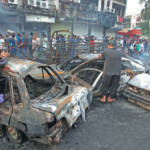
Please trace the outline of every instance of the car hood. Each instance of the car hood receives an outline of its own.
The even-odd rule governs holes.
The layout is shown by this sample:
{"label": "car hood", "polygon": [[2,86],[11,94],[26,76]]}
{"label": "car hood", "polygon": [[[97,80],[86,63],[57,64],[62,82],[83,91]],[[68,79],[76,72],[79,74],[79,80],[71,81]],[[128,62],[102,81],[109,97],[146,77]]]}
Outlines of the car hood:
{"label": "car hood", "polygon": [[71,126],[77,118],[76,115],[80,113],[76,112],[80,110],[75,110],[72,114],[68,112],[76,106],[79,105],[80,107],[81,112],[80,116],[82,113],[83,118],[85,118],[85,109],[89,106],[87,98],[88,92],[87,88],[83,87],[73,86],[69,86],[68,89],[68,94],[67,94],[64,96],[57,98],[52,98],[52,96],[48,96],[43,99],[38,100],[34,100],[31,105],[32,105],[32,107],[39,109],[43,111],[49,112],[55,115],[56,119],[59,120],[65,117],[68,122],[70,125]]}
{"label": "car hood", "polygon": [[140,74],[136,76],[127,83],[129,84],[136,87],[149,91],[150,91],[150,75],[145,73],[141,74]]}

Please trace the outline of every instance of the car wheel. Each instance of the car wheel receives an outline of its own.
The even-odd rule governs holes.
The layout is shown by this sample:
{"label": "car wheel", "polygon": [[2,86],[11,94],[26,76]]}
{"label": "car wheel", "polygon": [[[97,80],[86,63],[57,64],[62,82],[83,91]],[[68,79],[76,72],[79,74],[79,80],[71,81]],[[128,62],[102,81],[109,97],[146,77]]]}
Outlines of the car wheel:
{"label": "car wheel", "polygon": [[18,144],[22,142],[23,140],[23,133],[19,130],[13,127],[6,127],[6,133],[9,139],[13,142]]}

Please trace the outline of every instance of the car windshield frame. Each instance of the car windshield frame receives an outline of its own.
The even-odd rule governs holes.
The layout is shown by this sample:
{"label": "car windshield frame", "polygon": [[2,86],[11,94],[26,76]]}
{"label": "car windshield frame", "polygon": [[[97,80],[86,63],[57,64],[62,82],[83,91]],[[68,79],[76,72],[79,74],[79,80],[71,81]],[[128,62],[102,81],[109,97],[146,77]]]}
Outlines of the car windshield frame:
{"label": "car windshield frame", "polygon": [[[54,69],[49,66],[39,66],[35,68],[40,69],[41,69],[42,75],[43,81],[44,79],[44,78],[43,74],[44,76],[43,71],[45,71],[48,75],[49,77],[46,79],[51,78],[54,84],[53,87],[58,84],[62,84],[60,85],[64,84],[62,85],[67,85],[65,81],[62,79],[61,78],[56,72]],[[32,100],[33,100],[38,98],[44,95],[46,96],[50,94],[49,93],[52,87],[48,90],[40,95],[36,97],[32,98],[31,97],[28,90],[27,85],[24,79],[25,85],[26,87],[31,101]],[[34,70],[30,71],[25,77],[29,77],[27,76],[32,77],[33,77],[33,80],[36,76],[36,75],[34,76],[35,75],[31,73],[36,71]],[[37,73],[37,78],[38,80],[38,75]]]}
{"label": "car windshield frame", "polygon": [[[77,56],[76,56],[72,58],[63,63],[58,65],[59,68],[65,71],[71,71],[72,70],[83,63],[87,61],[88,60],[81,57]],[[70,61],[74,61],[73,60],[75,61],[80,60],[82,61],[78,64],[77,64],[70,68],[68,68],[71,63],[73,64],[74,63]]]}

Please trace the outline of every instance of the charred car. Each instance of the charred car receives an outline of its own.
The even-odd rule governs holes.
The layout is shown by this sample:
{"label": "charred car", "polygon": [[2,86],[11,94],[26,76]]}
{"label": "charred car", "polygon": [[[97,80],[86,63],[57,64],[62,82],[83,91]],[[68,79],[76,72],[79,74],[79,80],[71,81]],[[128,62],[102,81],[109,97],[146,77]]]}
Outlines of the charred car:
{"label": "charred car", "polygon": [[[56,143],[59,142],[62,135],[66,130],[74,124],[80,115],[82,115],[82,117],[85,121],[85,111],[89,104],[92,100],[92,95],[93,86],[88,86],[88,89],[85,87],[67,84],[58,74],[52,67],[40,63],[14,58],[8,58],[8,64],[2,69],[0,69],[0,94],[4,94],[4,102],[0,104],[0,135],[2,136],[4,130],[7,135],[13,142],[18,143],[22,142],[24,135],[30,139],[39,142],[46,144]],[[103,75],[100,71],[98,77],[94,83],[98,82],[99,78]],[[84,81],[80,81],[79,85],[87,84]]]}
{"label": "charred car", "polygon": [[141,74],[140,74],[136,76],[127,83],[127,87],[124,92],[124,96],[128,97],[128,101],[132,103],[148,110],[150,110],[150,75],[145,73]]}
{"label": "charred car", "polygon": [[[103,72],[104,63],[104,59],[102,59],[98,58],[99,54],[81,54],[59,65],[52,65],[52,66],[60,75],[63,79],[69,79],[68,83],[78,85],[83,83],[86,82],[86,84],[82,85],[88,87],[94,85],[94,89],[93,90],[94,96],[98,96],[101,95],[101,90],[102,76],[101,76],[95,86],[95,82],[99,75],[99,72]],[[123,92],[124,88],[125,90],[126,84],[127,82],[136,75],[142,73],[146,71],[145,66],[144,66],[126,58],[122,58],[122,72],[120,84],[120,87],[118,88],[118,92]],[[85,81],[83,82],[81,83],[81,81]]]}

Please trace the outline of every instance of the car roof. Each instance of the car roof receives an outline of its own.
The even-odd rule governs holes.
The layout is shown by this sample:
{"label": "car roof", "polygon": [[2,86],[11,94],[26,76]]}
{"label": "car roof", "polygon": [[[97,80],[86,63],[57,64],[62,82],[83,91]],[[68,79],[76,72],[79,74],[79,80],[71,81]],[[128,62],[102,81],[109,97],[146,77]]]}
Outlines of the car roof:
{"label": "car roof", "polygon": [[88,60],[98,58],[99,54],[82,54],[78,55],[78,57]]}
{"label": "car roof", "polygon": [[[99,58],[99,54],[82,54],[77,56],[80,58],[82,58],[88,60],[94,59],[98,59]],[[124,57],[122,57],[122,60],[127,60],[132,61]]]}
{"label": "car roof", "polygon": [[20,75],[24,77],[25,76],[36,67],[42,66],[45,65],[37,62],[36,62],[24,59],[12,58],[11,57],[7,59],[7,63],[5,67],[6,68],[4,68],[1,70],[16,72],[14,73],[19,73]]}

